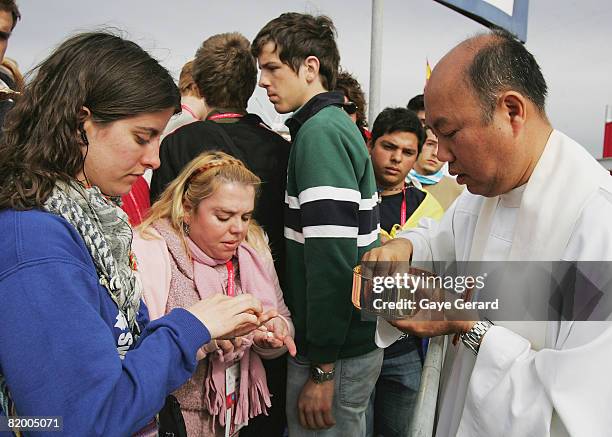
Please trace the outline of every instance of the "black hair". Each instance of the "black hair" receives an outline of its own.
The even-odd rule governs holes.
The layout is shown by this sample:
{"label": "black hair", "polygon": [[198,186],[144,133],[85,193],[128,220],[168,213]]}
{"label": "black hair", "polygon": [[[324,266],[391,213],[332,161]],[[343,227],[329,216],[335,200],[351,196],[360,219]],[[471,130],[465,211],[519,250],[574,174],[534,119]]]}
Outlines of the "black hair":
{"label": "black hair", "polygon": [[407,103],[407,108],[415,112],[421,111],[425,111],[424,98],[423,94],[418,94],[409,100],[408,105]]}
{"label": "black hair", "polygon": [[425,138],[425,133],[418,117],[416,113],[410,109],[399,107],[394,108],[388,107],[383,110],[376,118],[373,125],[371,140],[372,147],[378,138],[384,135],[396,132],[409,132],[415,134],[418,140],[418,151],[420,154]]}
{"label": "black hair", "polygon": [[543,116],[545,113],[545,102],[547,94],[547,86],[539,66],[534,57],[514,35],[502,29],[495,29],[489,34],[491,38],[483,47],[479,49],[468,68],[466,76],[468,83],[474,91],[481,104],[484,122],[491,122],[499,93],[511,90],[517,91],[533,102]]}

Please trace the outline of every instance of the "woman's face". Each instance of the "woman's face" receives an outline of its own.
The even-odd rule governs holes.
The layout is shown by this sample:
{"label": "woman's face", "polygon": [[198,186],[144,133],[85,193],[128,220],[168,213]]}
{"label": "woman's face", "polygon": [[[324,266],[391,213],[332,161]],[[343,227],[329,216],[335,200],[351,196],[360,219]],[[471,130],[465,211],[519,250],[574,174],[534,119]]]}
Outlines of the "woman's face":
{"label": "woman's face", "polygon": [[148,169],[155,169],[159,167],[159,150],[160,136],[173,112],[173,107],[162,111],[141,114],[108,123],[95,123],[89,115],[83,123],[89,146],[83,146],[83,153],[85,157],[84,170],[77,175],[78,179],[100,188],[103,193],[110,196],[120,196],[128,193],[136,179]]}
{"label": "woman's face", "polygon": [[196,211],[187,211],[185,219],[190,228],[189,235],[193,242],[210,257],[219,260],[227,260],[231,258],[240,244],[245,239],[254,207],[255,195],[255,190],[253,186],[232,182],[225,182],[220,184],[211,196],[201,201],[198,206]]}

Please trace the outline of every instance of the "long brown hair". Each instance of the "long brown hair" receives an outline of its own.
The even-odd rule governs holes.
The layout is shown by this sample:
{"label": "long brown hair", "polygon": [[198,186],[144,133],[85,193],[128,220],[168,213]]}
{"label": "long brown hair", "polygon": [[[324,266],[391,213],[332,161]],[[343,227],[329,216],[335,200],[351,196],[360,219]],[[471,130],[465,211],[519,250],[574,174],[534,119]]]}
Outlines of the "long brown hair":
{"label": "long brown hair", "polygon": [[168,71],[138,45],[108,32],[93,32],[75,35],[64,42],[45,60],[35,68],[33,77],[26,86],[23,94],[14,107],[7,115],[4,128],[4,138],[0,148],[0,208],[28,209],[41,206],[51,193],[57,180],[69,181],[73,179],[84,166],[83,144],[79,136],[81,125],[80,113],[84,106],[91,110],[93,122],[108,123],[135,115],[173,108],[178,112],[180,105],[180,94]]}

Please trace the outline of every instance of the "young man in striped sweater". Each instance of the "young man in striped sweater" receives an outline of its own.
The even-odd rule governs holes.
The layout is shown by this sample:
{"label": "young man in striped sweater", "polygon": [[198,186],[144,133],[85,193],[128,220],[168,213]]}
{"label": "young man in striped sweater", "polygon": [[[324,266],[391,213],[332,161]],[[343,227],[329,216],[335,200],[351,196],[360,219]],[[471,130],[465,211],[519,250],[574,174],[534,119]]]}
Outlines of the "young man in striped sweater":
{"label": "young man in striped sweater", "polygon": [[329,18],[295,13],[286,13],[271,21],[259,32],[252,45],[253,54],[257,57],[261,73],[259,85],[266,89],[269,98],[279,113],[295,112],[287,122],[293,142],[289,160],[285,212],[285,236],[288,262],[285,297],[294,318],[298,356],[288,359],[287,413],[290,435],[365,436],[365,413],[369,398],[381,368],[382,352],[374,343],[375,322],[361,320],[361,315],[351,304],[352,268],[359,263],[363,253],[378,245],[379,224],[376,185],[371,162],[358,129],[342,108],[344,101],[342,93],[327,91],[335,88],[339,59],[334,26]]}

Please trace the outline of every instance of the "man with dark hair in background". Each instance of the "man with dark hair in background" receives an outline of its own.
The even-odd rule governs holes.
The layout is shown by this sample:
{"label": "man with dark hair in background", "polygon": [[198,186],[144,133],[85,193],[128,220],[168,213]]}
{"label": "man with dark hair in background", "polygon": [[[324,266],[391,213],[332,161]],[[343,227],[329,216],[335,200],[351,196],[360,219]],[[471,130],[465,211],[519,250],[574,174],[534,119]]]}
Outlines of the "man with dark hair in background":
{"label": "man with dark hair in background", "polygon": [[442,216],[444,211],[433,195],[414,186],[406,177],[422,152],[424,139],[424,131],[416,115],[413,111],[403,108],[385,108],[377,117],[373,125],[372,136],[367,145],[370,154],[379,193],[380,200],[380,220],[383,242],[395,237],[396,232],[415,227],[423,216],[438,219]]}
{"label": "man with dark hair in background", "polygon": [[[396,232],[415,227],[421,218],[427,217],[438,220],[444,212],[434,196],[406,181],[406,176],[416,161],[421,151],[424,139],[424,131],[416,114],[411,110],[404,108],[385,108],[377,117],[373,124],[372,135],[368,145],[381,200],[380,211],[381,239],[385,241],[395,237]],[[368,436],[403,437],[408,435],[422,371],[421,356],[422,350],[419,337],[403,335],[399,339],[385,349],[382,369],[374,391],[368,412]],[[380,318],[379,323],[387,323]]]}
{"label": "man with dark hair in background", "polygon": [[[9,40],[16,25],[17,21],[21,19],[21,15],[17,5],[14,0],[0,0],[0,64],[3,61],[8,45]],[[0,70],[0,128],[2,127],[6,113],[13,105],[12,97],[16,87],[15,79],[4,71]],[[2,135],[0,130],[0,139]]]}
{"label": "man with dark hair in background", "polygon": [[287,418],[290,436],[363,436],[365,432],[365,414],[369,398],[379,374],[383,355],[374,342],[375,322],[361,320],[361,314],[351,304],[352,270],[366,251],[378,245],[378,219],[376,187],[371,163],[359,130],[343,109],[344,97],[341,92],[328,92],[335,89],[340,57],[335,39],[335,27],[328,17],[286,12],[266,24],[253,41],[253,54],[257,57],[261,73],[259,85],[266,89],[269,98],[278,113],[296,112],[287,122],[293,142],[288,168],[285,234],[287,249],[287,281],[285,300],[291,311],[296,331],[297,357],[288,357]]}
{"label": "man with dark hair in background", "polygon": [[[521,42],[507,32],[498,30],[471,38],[457,45],[437,64],[425,89],[427,125],[431,125],[439,140],[438,156],[449,163],[450,173],[458,176],[457,181],[468,186],[440,220],[407,232],[363,258],[368,261],[411,261],[433,270],[433,260],[451,264],[457,261],[498,261],[503,273],[520,280],[524,270],[512,272],[513,261],[538,262],[538,282],[518,283],[506,294],[497,294],[507,304],[528,308],[523,315],[517,309],[504,320],[397,321],[392,323],[407,333],[424,336],[461,334],[447,346],[441,384],[436,435],[440,437],[531,436],[609,436],[612,424],[608,406],[612,387],[609,371],[612,360],[612,329],[609,298],[612,272],[607,263],[612,261],[612,176],[580,145],[551,126],[545,111],[547,86],[537,61]],[[576,294],[565,299],[549,293],[547,284],[556,280],[556,271],[576,282]],[[577,317],[570,312],[549,320],[559,298],[581,313],[585,299],[598,295],[595,306]],[[490,301],[495,287],[483,289],[476,299]],[[570,271],[562,261],[575,261]],[[543,314],[527,312],[540,307]],[[606,261],[598,265],[581,261]]]}
{"label": "man with dark hair in background", "polygon": [[[176,177],[187,163],[204,151],[221,150],[240,159],[263,181],[253,217],[267,233],[281,287],[285,286],[285,248],[283,238],[283,208],[286,180],[286,173],[290,144],[279,135],[266,126],[258,115],[247,113],[246,108],[257,82],[257,68],[255,60],[251,53],[249,41],[240,33],[223,33],[208,38],[197,51],[193,62],[192,75],[201,97],[205,100],[209,111],[205,121],[197,121],[183,126],[164,138],[160,148],[160,167],[154,171],[151,183],[151,201],[155,200],[166,186]],[[270,391],[273,395],[269,416],[261,415],[250,421],[248,427],[241,430],[241,436],[281,436],[285,426],[285,389],[286,361],[284,357],[263,361]]]}
{"label": "man with dark hair in background", "polygon": [[420,121],[423,127],[425,125],[425,109],[424,98],[423,94],[418,94],[409,100],[408,105],[407,103],[407,108],[415,112]]}
{"label": "man with dark hair in background", "polygon": [[425,129],[426,138],[421,152],[413,168],[409,173],[409,177],[414,183],[418,183],[425,190],[431,193],[445,210],[449,207],[452,203],[461,193],[463,189],[454,179],[446,175],[443,168],[444,162],[440,161],[437,156],[438,146],[438,139],[430,127],[426,126],[425,121],[426,114],[423,93],[413,97],[408,103],[407,107],[417,113],[419,119]]}

